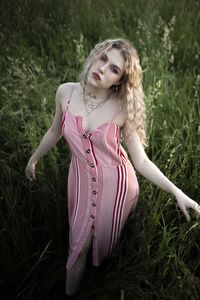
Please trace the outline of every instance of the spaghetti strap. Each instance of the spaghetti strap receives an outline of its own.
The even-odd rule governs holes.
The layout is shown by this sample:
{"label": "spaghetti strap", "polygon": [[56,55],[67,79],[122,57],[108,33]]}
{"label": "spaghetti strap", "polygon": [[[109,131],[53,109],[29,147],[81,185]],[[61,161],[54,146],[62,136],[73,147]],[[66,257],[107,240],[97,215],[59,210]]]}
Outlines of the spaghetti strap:
{"label": "spaghetti strap", "polygon": [[74,90],[74,86],[73,86],[70,97],[69,98],[67,102],[66,111],[68,111],[68,109],[72,96]]}

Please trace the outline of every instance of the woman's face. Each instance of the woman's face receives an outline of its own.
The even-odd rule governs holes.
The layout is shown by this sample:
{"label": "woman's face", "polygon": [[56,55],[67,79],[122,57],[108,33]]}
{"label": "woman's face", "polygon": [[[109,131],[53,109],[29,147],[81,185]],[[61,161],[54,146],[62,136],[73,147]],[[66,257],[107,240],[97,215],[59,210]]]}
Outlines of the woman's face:
{"label": "woman's face", "polygon": [[88,79],[87,83],[95,87],[100,88],[109,88],[113,85],[118,83],[119,82],[121,77],[123,76],[125,68],[125,61],[121,54],[119,50],[114,48],[113,48],[101,53],[99,57],[94,61],[89,70],[88,75]]}

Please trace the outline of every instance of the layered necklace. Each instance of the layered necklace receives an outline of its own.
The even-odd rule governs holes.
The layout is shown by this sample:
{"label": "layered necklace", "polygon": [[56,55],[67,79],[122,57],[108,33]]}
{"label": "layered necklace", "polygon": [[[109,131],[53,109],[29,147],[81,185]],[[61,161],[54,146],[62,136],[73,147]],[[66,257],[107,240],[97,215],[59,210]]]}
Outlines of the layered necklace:
{"label": "layered necklace", "polygon": [[109,98],[111,96],[112,92],[110,93],[105,97],[101,99],[102,100],[97,102],[97,96],[90,94],[92,93],[85,94],[85,87],[84,85],[83,92],[83,98],[86,111],[88,116],[95,110],[103,106]]}

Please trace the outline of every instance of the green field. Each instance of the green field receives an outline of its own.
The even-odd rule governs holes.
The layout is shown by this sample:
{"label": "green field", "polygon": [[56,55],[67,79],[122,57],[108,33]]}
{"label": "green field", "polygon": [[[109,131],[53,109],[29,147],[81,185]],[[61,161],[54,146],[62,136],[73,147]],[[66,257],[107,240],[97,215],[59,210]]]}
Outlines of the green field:
{"label": "green field", "polygon": [[[149,145],[146,149],[147,155],[163,172],[172,181],[190,197],[199,202],[200,176],[200,2],[196,0],[124,0],[120,1],[114,0],[64,0],[12,0],[0,2],[0,145],[0,177],[1,181],[0,210],[0,299],[7,300],[65,299],[65,265],[67,257],[68,230],[67,207],[67,175],[70,158],[69,151],[63,139],[39,161],[36,175],[37,179],[33,184],[25,178],[24,170],[30,156],[51,124],[55,107],[55,93],[60,83],[78,80],[82,65],[89,52],[96,43],[105,39],[119,37],[128,38],[138,50],[144,74],[144,85],[145,99],[148,110],[148,137]],[[77,299],[118,300],[200,300],[200,224],[191,211],[191,223],[187,222],[184,216],[177,206],[175,198],[159,189],[137,174],[140,185],[140,198],[134,217],[127,222],[122,236],[118,258],[105,261],[100,268],[88,267],[81,286],[80,294]]]}

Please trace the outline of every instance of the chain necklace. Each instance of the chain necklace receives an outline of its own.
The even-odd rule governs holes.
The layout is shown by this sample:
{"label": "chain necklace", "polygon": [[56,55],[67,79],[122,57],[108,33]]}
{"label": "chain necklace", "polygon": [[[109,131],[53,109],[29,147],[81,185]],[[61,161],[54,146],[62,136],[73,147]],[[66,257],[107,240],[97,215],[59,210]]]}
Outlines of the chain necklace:
{"label": "chain necklace", "polygon": [[83,97],[85,108],[87,112],[87,116],[88,116],[95,110],[103,106],[105,103],[109,98],[112,93],[112,90],[111,92],[108,96],[104,98],[104,99],[97,103],[94,103],[90,98],[91,96],[91,98],[95,99],[96,101],[97,97],[96,96],[92,96],[92,95],[90,92],[88,95],[89,97],[86,97],[85,92],[85,86],[83,89]]}

